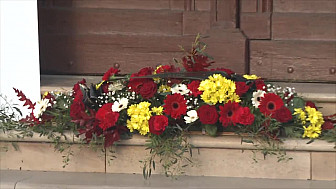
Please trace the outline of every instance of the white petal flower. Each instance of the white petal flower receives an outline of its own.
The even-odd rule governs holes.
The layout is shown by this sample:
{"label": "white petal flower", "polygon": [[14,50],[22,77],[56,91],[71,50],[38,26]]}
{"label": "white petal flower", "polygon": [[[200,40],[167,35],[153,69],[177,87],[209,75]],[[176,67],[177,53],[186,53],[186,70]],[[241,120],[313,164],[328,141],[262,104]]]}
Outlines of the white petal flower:
{"label": "white petal flower", "polygon": [[173,87],[171,89],[172,94],[178,93],[179,94],[184,95],[190,92],[190,91],[187,87],[187,85],[183,84],[178,84]]}
{"label": "white petal flower", "polygon": [[39,101],[38,101],[35,106],[33,112],[35,118],[39,118],[43,113],[44,112],[45,112],[48,106],[51,106],[50,102],[49,104],[49,99],[43,99]]}
{"label": "white petal flower", "polygon": [[253,97],[251,99],[252,103],[255,108],[258,108],[259,107],[261,98],[264,97],[264,96],[266,92],[262,90],[257,90],[259,91],[253,92]]}
{"label": "white petal flower", "polygon": [[186,124],[191,123],[197,120],[198,118],[197,111],[195,110],[191,110],[187,112],[187,116],[184,117],[185,121]]}
{"label": "white petal flower", "polygon": [[120,101],[115,101],[112,106],[112,111],[115,112],[120,112],[122,110],[127,108],[128,103],[128,99],[126,98],[122,98],[120,99],[118,100]]}

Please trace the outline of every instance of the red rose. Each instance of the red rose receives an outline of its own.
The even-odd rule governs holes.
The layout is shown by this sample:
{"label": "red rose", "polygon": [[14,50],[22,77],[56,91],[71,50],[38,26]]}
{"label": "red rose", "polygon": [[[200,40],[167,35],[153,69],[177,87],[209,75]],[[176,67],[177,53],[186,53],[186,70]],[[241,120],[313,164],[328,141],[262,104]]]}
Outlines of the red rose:
{"label": "red rose", "polygon": [[202,124],[215,124],[218,120],[219,115],[218,114],[217,110],[215,106],[207,105],[202,105],[197,111],[197,113]]}
{"label": "red rose", "polygon": [[120,70],[116,69],[112,67],[103,75],[102,80],[105,81],[109,80],[110,77],[118,73]]}
{"label": "red rose", "polygon": [[202,94],[202,93],[203,92],[198,90],[200,83],[200,81],[199,80],[196,80],[192,81],[192,82],[187,85],[189,86],[187,86],[189,90],[190,90],[192,95],[195,97],[196,97]]}
{"label": "red rose", "polygon": [[275,114],[271,116],[273,118],[282,123],[286,123],[292,120],[292,115],[291,111],[286,107],[284,106],[280,108],[281,109],[276,110]]}
{"label": "red rose", "polygon": [[112,107],[113,103],[109,103],[105,104],[97,111],[96,118],[99,122],[99,127],[103,129],[104,131],[109,128],[115,125],[118,120],[119,116],[119,114],[118,112],[114,112],[112,111]]}
{"label": "red rose", "polygon": [[259,90],[267,91],[266,88],[266,86],[263,80],[261,79],[257,79],[253,82],[255,82],[256,89]]}
{"label": "red rose", "polygon": [[237,82],[235,83],[236,85],[236,91],[235,91],[237,95],[241,96],[240,97],[244,94],[249,90],[249,86],[245,84],[247,83],[243,82]]}
{"label": "red rose", "polygon": [[141,96],[145,99],[147,99],[152,98],[157,91],[157,84],[153,81],[149,81],[144,83],[143,84],[140,89],[139,92]]}
{"label": "red rose", "polygon": [[85,114],[85,106],[83,102],[83,95],[81,91],[78,91],[71,105],[70,106],[70,117],[74,120],[78,120],[82,118],[83,116],[82,117],[83,111]]}
{"label": "red rose", "polygon": [[161,135],[164,131],[165,129],[168,125],[168,118],[166,116],[162,115],[155,115],[157,116],[152,116],[149,120],[149,128],[150,132],[157,135]]}
{"label": "red rose", "polygon": [[332,121],[325,121],[323,125],[322,126],[322,130],[330,130],[334,128],[334,123],[333,125]]}
{"label": "red rose", "polygon": [[307,101],[305,105],[306,106],[310,106],[308,107],[315,108],[317,111],[317,108],[315,104],[316,103],[314,103],[311,101]]}
{"label": "red rose", "polygon": [[243,125],[252,125],[255,119],[254,113],[253,115],[248,107],[240,107],[236,112],[237,116],[234,117],[234,122],[236,122]]}

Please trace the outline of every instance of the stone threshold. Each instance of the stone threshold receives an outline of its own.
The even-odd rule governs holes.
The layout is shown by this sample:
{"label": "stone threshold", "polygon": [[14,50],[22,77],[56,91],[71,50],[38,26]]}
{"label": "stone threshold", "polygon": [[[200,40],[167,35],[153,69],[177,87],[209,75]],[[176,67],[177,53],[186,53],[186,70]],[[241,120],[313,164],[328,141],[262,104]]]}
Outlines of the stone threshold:
{"label": "stone threshold", "polygon": [[[188,141],[192,144],[194,148],[207,148],[230,149],[238,149],[245,150],[243,149],[253,150],[258,149],[254,144],[245,142],[242,140],[252,140],[248,135],[239,136],[231,132],[224,132],[215,137],[209,136],[200,132],[194,131],[188,135]],[[292,151],[325,152],[336,152],[336,144],[332,143],[322,140],[315,140],[314,142],[307,144],[310,140],[308,139],[282,138],[283,142],[280,144],[281,148],[287,151]],[[40,137],[36,132],[33,137],[19,138],[7,137],[10,135],[1,132],[0,137],[0,141],[13,142],[32,142],[51,143],[52,141],[45,136]],[[116,142],[117,146],[144,146],[149,137],[145,136],[142,136],[138,134],[134,134],[131,139],[127,139]],[[72,141],[66,141],[62,138],[61,142],[68,142],[76,144],[81,143],[81,139],[75,136],[72,132],[68,132],[64,134],[68,139],[72,139]],[[255,144],[259,144],[259,142],[254,140]],[[15,135],[15,132],[10,133]]]}

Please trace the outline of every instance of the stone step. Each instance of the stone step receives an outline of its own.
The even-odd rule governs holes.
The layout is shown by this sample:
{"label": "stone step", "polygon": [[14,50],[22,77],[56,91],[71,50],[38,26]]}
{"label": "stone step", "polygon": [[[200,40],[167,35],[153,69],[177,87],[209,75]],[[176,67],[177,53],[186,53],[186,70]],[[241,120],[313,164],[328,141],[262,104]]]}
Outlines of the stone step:
{"label": "stone step", "polygon": [[[324,83],[299,83],[277,82],[273,82],[276,84],[283,87],[294,87],[299,95],[310,101],[316,102],[318,107],[321,107],[320,111],[326,115],[336,114],[336,84]],[[101,80],[101,76],[86,76],[64,75],[41,75],[41,92],[43,93],[47,91],[56,91],[54,90],[63,91],[70,91],[75,83],[76,83],[84,78],[86,79],[87,83],[99,83]]]}
{"label": "stone step", "polygon": [[93,173],[75,173],[53,172],[27,171],[1,171],[0,189],[21,189],[25,188],[44,189],[61,189],[69,188],[73,189],[77,188],[84,189],[102,188],[107,189],[119,189],[123,188],[132,189],[142,189],[149,188],[154,189],[174,188],[178,189],[191,188],[197,189],[226,188],[244,188],[248,189],[265,188],[269,189],[276,188],[295,188],[318,189],[324,188],[327,189],[333,189],[336,185],[336,181],[323,181],[301,180],[277,179],[256,179],[246,178],[214,177],[197,177],[185,176],[175,180],[170,179],[160,175],[153,175],[151,179],[147,180],[144,180],[141,175],[133,174],[115,174]]}

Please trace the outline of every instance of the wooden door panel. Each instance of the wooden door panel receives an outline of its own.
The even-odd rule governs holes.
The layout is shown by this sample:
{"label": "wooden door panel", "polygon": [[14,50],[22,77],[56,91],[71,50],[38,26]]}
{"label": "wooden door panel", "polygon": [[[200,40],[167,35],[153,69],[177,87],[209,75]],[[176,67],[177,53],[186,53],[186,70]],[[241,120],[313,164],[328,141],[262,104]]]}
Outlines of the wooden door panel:
{"label": "wooden door panel", "polygon": [[276,12],[294,12],[299,13],[297,12],[304,13],[336,13],[336,1],[334,0],[273,0],[274,2],[274,7],[273,11]]}
{"label": "wooden door panel", "polygon": [[251,73],[256,74],[262,77],[273,80],[290,80],[313,81],[335,81],[336,53],[336,44],[331,41],[262,41],[252,40],[250,46],[251,50],[250,55],[250,67]]}

